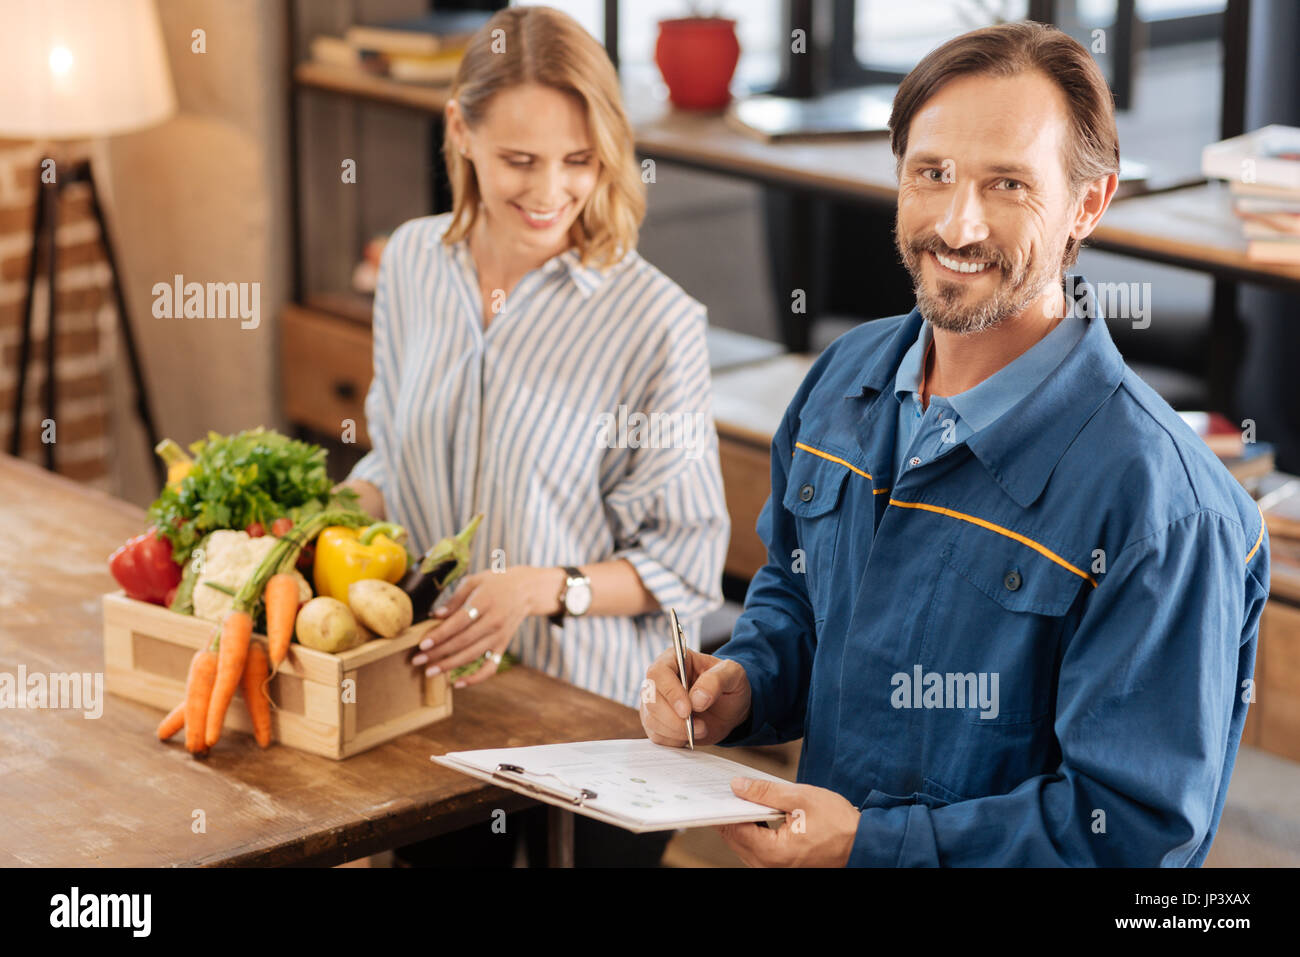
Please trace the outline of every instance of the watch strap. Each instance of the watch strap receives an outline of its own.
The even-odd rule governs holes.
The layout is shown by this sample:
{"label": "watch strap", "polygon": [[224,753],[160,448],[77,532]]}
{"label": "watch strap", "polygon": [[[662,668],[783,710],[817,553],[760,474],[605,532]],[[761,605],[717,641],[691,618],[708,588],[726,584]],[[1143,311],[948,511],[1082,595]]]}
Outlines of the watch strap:
{"label": "watch strap", "polygon": [[569,582],[573,579],[582,579],[586,577],[576,566],[561,566],[565,574],[565,583],[559,597],[559,610],[548,618],[552,624],[562,627],[564,619],[567,615],[566,599],[569,588]]}

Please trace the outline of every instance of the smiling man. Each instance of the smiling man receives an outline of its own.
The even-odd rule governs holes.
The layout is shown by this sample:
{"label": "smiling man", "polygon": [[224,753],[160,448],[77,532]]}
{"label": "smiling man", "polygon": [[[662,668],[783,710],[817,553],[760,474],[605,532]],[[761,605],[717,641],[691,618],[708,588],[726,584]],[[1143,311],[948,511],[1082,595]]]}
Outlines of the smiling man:
{"label": "smiling man", "polygon": [[1114,195],[1120,158],[1111,98],[1101,71],[1079,44],[1053,28],[1022,22],[966,33],[929,54],[900,85],[890,123],[899,176],[897,244],[916,289],[917,309],[905,316],[869,322],[841,337],[820,356],[790,406],[772,443],[772,492],[757,525],[769,552],[730,641],[714,656],[691,653],[689,695],[666,654],[651,667],[640,715],[651,739],[681,746],[690,715],[696,743],[749,744],[804,740],[796,785],[736,782],[737,793],[789,813],[780,829],[738,824],[721,831],[747,863],[827,865],[1200,865],[1215,835],[1250,700],[1259,616],[1268,590],[1268,545],[1261,515],[1249,496],[1161,398],[1124,366],[1086,283],[1065,276]]}

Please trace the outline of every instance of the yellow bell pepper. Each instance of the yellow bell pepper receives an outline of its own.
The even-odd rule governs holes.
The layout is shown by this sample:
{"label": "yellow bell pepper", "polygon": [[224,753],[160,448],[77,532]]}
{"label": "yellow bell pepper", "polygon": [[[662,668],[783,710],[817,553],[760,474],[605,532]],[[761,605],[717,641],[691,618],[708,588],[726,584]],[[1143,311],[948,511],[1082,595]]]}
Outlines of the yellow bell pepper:
{"label": "yellow bell pepper", "polygon": [[155,452],[162,458],[167,467],[167,475],[166,486],[173,488],[178,487],[194,468],[194,460],[172,440],[168,438],[161,440],[155,448]]}
{"label": "yellow bell pepper", "polygon": [[405,536],[404,530],[391,523],[377,523],[362,530],[340,526],[331,526],[321,531],[316,542],[314,566],[314,584],[317,595],[331,597],[346,603],[349,584],[364,579],[377,579],[396,584],[404,577],[409,554],[399,540]]}

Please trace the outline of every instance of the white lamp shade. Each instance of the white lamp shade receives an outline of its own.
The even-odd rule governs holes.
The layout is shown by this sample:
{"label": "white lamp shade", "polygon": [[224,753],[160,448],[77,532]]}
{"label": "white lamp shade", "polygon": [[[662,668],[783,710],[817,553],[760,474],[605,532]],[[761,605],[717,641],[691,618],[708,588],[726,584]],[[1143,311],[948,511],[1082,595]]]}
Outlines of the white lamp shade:
{"label": "white lamp shade", "polygon": [[173,114],[177,103],[154,0],[0,0],[0,136],[31,139],[78,139],[112,135],[155,125]]}

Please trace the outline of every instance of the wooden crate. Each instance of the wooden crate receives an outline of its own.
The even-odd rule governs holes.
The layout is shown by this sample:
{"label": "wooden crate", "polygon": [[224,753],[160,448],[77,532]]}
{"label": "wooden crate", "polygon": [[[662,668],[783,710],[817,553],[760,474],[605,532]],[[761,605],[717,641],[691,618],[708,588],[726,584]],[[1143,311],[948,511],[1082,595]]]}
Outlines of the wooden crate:
{"label": "wooden crate", "polygon": [[[273,739],[281,744],[335,759],[345,758],[451,715],[452,690],[445,674],[427,678],[408,663],[412,649],[436,623],[423,621],[391,639],[374,639],[340,655],[320,652],[292,643],[287,657],[270,685],[270,694],[277,707],[272,712]],[[211,622],[172,612],[160,606],[130,599],[120,592],[103,595],[105,679],[108,692],[168,711],[183,699],[189,663],[195,651],[211,643],[216,626]],[[225,728],[251,733],[251,720],[240,693],[236,695],[225,718]]]}

